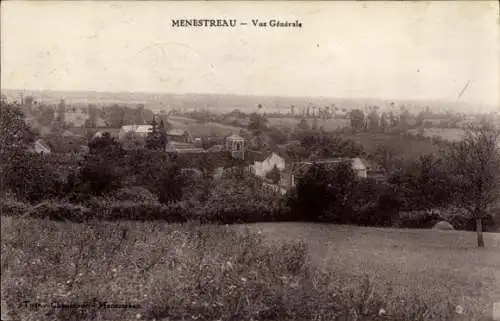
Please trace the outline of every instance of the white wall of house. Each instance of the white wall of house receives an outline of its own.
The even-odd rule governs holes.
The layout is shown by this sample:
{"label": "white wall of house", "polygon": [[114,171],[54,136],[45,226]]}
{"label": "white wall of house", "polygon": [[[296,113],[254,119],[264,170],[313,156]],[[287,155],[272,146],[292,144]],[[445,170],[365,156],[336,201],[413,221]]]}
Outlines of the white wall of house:
{"label": "white wall of house", "polygon": [[272,170],[275,166],[281,171],[285,169],[285,159],[275,153],[273,153],[263,161],[261,162],[255,162],[252,166],[253,171],[255,175],[262,177],[263,177]]}
{"label": "white wall of house", "polygon": [[367,168],[360,158],[354,158],[352,161],[352,167],[355,172],[358,176],[359,177],[363,178],[367,178]]}
{"label": "white wall of house", "polygon": [[119,135],[119,139],[121,140],[125,138],[127,134],[132,133],[133,135],[137,135],[139,137],[146,137],[149,132],[151,131],[152,127],[151,125],[124,125],[120,130]]}
{"label": "white wall of house", "polygon": [[51,151],[48,147],[44,146],[40,141],[36,141],[34,145],[34,149],[36,153],[41,154],[41,153],[46,154],[50,153]]}

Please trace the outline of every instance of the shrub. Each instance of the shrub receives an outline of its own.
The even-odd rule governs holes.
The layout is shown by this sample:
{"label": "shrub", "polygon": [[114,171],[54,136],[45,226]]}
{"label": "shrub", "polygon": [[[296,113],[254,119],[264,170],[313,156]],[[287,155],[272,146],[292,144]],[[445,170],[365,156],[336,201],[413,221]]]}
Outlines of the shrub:
{"label": "shrub", "polygon": [[[438,222],[443,220],[448,222],[457,230],[462,230],[475,231],[476,227],[476,221],[468,211],[464,209],[452,206],[449,207],[430,210],[426,210],[407,212],[400,212],[397,220],[394,224],[395,227],[406,228],[431,228]],[[496,224],[493,216],[490,212],[483,220],[483,229],[486,231],[493,231],[497,225]]]}
{"label": "shrub", "polygon": [[47,199],[58,197],[62,195],[65,182],[64,175],[65,170],[55,157],[46,157],[36,154],[25,153],[12,158],[3,170],[4,182],[6,188],[14,193],[18,197],[31,202],[38,202]]}
{"label": "shrub", "polygon": [[6,195],[2,197],[0,197],[0,215],[11,216],[19,216],[23,214],[29,207],[29,205],[16,199],[14,196],[10,195]]}
{"label": "shrub", "polygon": [[111,197],[119,201],[124,201],[145,202],[158,202],[158,197],[152,193],[147,189],[143,187],[126,187],[115,191],[111,195]]}
{"label": "shrub", "polygon": [[194,218],[203,223],[236,224],[243,223],[266,222],[280,220],[284,215],[284,210],[278,202],[271,202],[260,200],[241,200],[238,202],[234,202],[228,199],[219,201],[211,200],[204,204],[200,204],[194,211],[195,215]]}
{"label": "shrub", "polygon": [[397,220],[394,225],[395,227],[404,228],[432,228],[437,222],[441,220],[440,216],[436,213],[431,211],[421,210],[420,211],[400,212]]}
{"label": "shrub", "polygon": [[186,222],[186,208],[184,204],[180,202],[168,204],[168,205],[156,202],[145,201],[141,202],[127,201],[118,201],[107,198],[94,198],[88,204],[95,214],[95,218],[109,221],[124,220],[137,220],[141,221],[158,220],[163,220],[169,222]]}
{"label": "shrub", "polygon": [[77,205],[69,203],[52,200],[47,200],[35,205],[28,209],[27,215],[32,218],[48,219],[57,221],[61,221],[66,220],[76,222],[82,222],[90,217],[90,212],[88,208],[81,205]]}

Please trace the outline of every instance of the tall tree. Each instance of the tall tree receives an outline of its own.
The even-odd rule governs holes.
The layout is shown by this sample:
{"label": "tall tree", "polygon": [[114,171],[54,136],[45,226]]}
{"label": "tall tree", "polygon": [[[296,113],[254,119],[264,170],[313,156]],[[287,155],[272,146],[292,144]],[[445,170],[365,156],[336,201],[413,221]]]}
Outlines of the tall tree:
{"label": "tall tree", "polygon": [[355,109],[351,111],[350,116],[350,120],[352,129],[356,131],[361,131],[364,129],[365,123],[365,116],[363,111],[359,109]]}
{"label": "tall tree", "polygon": [[96,128],[97,126],[98,111],[96,106],[92,104],[91,103],[88,107],[88,111],[89,117],[85,122],[85,127],[90,128]]}
{"label": "tall tree", "polygon": [[457,195],[456,200],[474,216],[476,222],[477,242],[478,247],[484,247],[483,228],[483,219],[487,213],[488,209],[498,201],[500,196],[500,132],[492,122],[483,119],[479,124],[472,124],[468,126],[463,140],[453,144],[446,151],[446,155],[450,161],[451,169],[454,176]]}
{"label": "tall tree", "polygon": [[380,117],[380,128],[382,132],[384,132],[388,129],[389,125],[389,122],[387,114],[384,112],[383,112]]}
{"label": "tall tree", "polygon": [[162,133],[162,129],[158,126],[162,124],[162,122],[158,123],[155,116],[151,123],[152,127],[151,132],[147,134],[146,141],[146,146],[148,149],[157,150],[161,150],[165,149],[166,139],[166,132],[164,131],[164,127],[165,125],[163,123],[163,131],[165,133]]}
{"label": "tall tree", "polygon": [[368,121],[368,127],[369,131],[375,133],[379,131],[380,129],[380,118],[375,108],[372,108],[370,112],[368,116],[367,115]]}
{"label": "tall tree", "polygon": [[144,118],[145,109],[144,105],[140,104],[139,104],[135,110],[135,124],[140,125],[146,124],[145,123],[145,116]]}
{"label": "tall tree", "polygon": [[7,160],[10,154],[13,152],[25,149],[34,139],[34,134],[25,121],[25,117],[19,106],[5,103],[0,104],[0,164]]}
{"label": "tall tree", "polygon": [[65,127],[64,126],[66,120],[65,115],[66,117],[66,104],[64,99],[61,99],[58,106],[57,111],[57,115],[56,120],[57,124],[61,127]]}
{"label": "tall tree", "polygon": [[268,120],[265,116],[257,114],[258,113],[253,113],[250,117],[250,121],[248,125],[248,129],[256,136],[260,134],[267,129],[267,124]]}

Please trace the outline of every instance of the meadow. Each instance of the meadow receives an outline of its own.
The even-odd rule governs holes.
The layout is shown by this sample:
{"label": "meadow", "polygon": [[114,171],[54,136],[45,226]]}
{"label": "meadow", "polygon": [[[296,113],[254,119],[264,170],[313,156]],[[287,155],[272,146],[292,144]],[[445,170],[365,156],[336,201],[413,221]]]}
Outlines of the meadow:
{"label": "meadow", "polygon": [[[336,131],[350,125],[349,119],[337,118],[325,120],[317,119],[317,127],[323,126],[325,131]],[[300,120],[296,118],[283,116],[279,118],[271,117],[268,118],[268,122],[269,126],[271,126],[283,129],[286,128],[291,129],[295,129]],[[313,119],[307,119],[308,126],[313,126]]]}
{"label": "meadow", "polygon": [[[500,268],[500,236],[486,233],[486,249],[476,249],[474,233],[451,231],[382,229],[319,224],[281,223],[223,226],[129,222],[112,223],[92,222],[81,224],[2,217],[1,225],[2,253],[2,315],[9,308],[14,320],[297,320],[491,320],[491,303],[500,300],[500,292],[497,287]],[[76,304],[87,303],[86,307],[65,307],[61,304]]]}
{"label": "meadow", "polygon": [[406,160],[413,160],[423,155],[436,152],[438,151],[438,147],[430,141],[420,139],[406,135],[387,134],[379,133],[366,133],[348,134],[340,133],[339,136],[344,139],[350,139],[362,145],[364,150],[369,153],[372,153],[381,146],[389,148],[394,151],[394,155],[397,155]]}
{"label": "meadow", "polygon": [[[425,128],[423,134],[424,137],[433,137],[438,136],[445,140],[450,141],[457,141],[461,140],[464,136],[465,132],[463,129],[457,128]],[[417,129],[414,129],[409,131],[411,133],[415,135],[419,133]]]}
{"label": "meadow", "polygon": [[202,124],[193,119],[188,117],[178,116],[169,117],[169,122],[177,129],[185,129],[193,136],[228,136],[232,134],[238,134],[242,128],[223,124],[211,122]]}

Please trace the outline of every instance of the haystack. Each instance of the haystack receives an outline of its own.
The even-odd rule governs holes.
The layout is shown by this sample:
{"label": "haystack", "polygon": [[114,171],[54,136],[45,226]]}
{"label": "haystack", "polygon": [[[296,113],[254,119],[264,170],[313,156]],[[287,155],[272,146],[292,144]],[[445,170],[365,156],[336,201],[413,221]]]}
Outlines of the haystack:
{"label": "haystack", "polygon": [[445,221],[439,221],[439,222],[435,224],[433,228],[439,230],[454,230],[454,228],[449,222]]}

